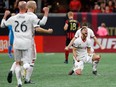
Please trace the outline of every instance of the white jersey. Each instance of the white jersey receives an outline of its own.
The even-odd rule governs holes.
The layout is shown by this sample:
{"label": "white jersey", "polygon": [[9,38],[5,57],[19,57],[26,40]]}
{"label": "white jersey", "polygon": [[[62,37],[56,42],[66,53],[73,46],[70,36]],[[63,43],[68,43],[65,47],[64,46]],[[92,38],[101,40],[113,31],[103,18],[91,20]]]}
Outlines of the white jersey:
{"label": "white jersey", "polygon": [[33,30],[35,26],[36,27],[40,20],[41,19],[39,19],[36,17],[32,15],[26,14],[28,13],[20,14],[20,13],[16,15],[9,18],[6,23],[6,26],[11,25],[13,30],[14,36],[14,41],[13,45],[15,49],[27,49],[31,47],[32,45],[32,37],[33,39],[32,35],[33,37],[32,32],[32,28]]}
{"label": "white jersey", "polygon": [[[87,38],[91,39],[92,38],[95,36],[93,31],[89,28],[87,28],[88,32],[88,34]],[[75,34],[75,36],[76,38],[81,37],[81,29],[77,30],[77,32]],[[91,48],[91,52],[94,52],[94,50],[92,46]]]}
{"label": "white jersey", "polygon": [[[35,32],[35,28],[33,26],[32,32],[32,36],[33,36],[32,40],[32,44],[34,44],[34,38]],[[36,16],[33,12],[27,12],[27,14],[32,16],[36,18],[37,18],[37,14]],[[35,27],[39,27],[41,25],[35,25]]]}
{"label": "white jersey", "polygon": [[84,57],[88,55],[87,51],[87,47],[91,47],[91,43],[90,45],[91,42],[89,38],[86,39],[86,41],[83,41],[81,37],[78,38],[74,41],[73,46],[77,48],[77,59],[78,57],[80,61],[83,57]]}
{"label": "white jersey", "polygon": [[[87,38],[90,38],[95,36],[93,31],[89,28],[87,28],[88,32],[88,34]],[[77,32],[75,34],[76,39],[77,37],[81,37],[81,29],[77,30]]]}
{"label": "white jersey", "polygon": [[[34,39],[35,33],[35,28],[33,26],[32,32],[33,36],[32,41],[32,47],[31,52],[32,50],[31,54],[32,52],[31,57],[33,59],[31,60],[36,59],[36,47]],[[32,12],[27,12],[27,14],[37,17],[37,15],[36,15]],[[41,25],[35,25],[39,27]],[[31,64],[33,64],[35,63],[32,63],[32,61],[31,62]]]}

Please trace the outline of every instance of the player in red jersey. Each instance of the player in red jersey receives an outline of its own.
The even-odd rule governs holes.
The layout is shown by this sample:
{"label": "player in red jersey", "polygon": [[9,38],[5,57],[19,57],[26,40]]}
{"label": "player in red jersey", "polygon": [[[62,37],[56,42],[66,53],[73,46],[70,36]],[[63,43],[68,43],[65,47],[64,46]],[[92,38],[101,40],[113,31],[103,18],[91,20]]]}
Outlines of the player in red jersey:
{"label": "player in red jersey", "polygon": [[[74,13],[72,12],[68,12],[68,18],[65,23],[64,28],[65,33],[66,31],[66,46],[68,46],[68,45],[75,34],[75,33],[78,29],[80,25],[78,21],[74,19]],[[69,50],[65,50],[65,59],[64,63],[66,63],[67,65],[68,62]]]}

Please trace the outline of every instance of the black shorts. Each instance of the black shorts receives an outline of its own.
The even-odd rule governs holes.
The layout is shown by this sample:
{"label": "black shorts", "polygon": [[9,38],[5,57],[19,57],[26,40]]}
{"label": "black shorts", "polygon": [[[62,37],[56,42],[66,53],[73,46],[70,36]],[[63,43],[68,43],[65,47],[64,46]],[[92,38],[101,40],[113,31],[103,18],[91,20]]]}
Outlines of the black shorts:
{"label": "black shorts", "polygon": [[66,46],[68,46],[71,40],[72,39],[66,38]]}

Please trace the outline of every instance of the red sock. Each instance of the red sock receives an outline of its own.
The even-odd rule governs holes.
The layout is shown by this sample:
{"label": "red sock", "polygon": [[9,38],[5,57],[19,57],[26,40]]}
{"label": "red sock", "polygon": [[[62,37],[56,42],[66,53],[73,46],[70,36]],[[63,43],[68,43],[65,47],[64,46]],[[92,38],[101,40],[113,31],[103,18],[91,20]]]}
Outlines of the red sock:
{"label": "red sock", "polygon": [[68,61],[69,51],[70,50],[65,50],[65,60]]}

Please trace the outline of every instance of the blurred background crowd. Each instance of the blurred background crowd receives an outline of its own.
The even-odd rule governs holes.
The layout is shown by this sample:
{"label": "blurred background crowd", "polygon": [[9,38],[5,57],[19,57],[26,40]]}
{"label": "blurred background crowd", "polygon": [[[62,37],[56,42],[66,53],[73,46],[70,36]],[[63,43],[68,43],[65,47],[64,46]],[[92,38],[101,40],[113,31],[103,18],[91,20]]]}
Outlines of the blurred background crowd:
{"label": "blurred background crowd", "polygon": [[[37,11],[41,13],[43,12],[42,9],[43,7],[48,6],[50,9],[50,13],[67,13],[68,11],[79,12],[86,12],[101,13],[111,13],[116,12],[116,0],[35,0],[37,3],[38,8]],[[4,12],[5,9],[9,9],[13,12],[18,12],[17,5],[18,1],[21,1],[19,0],[0,0],[0,13]],[[29,0],[25,0],[27,1]]]}

